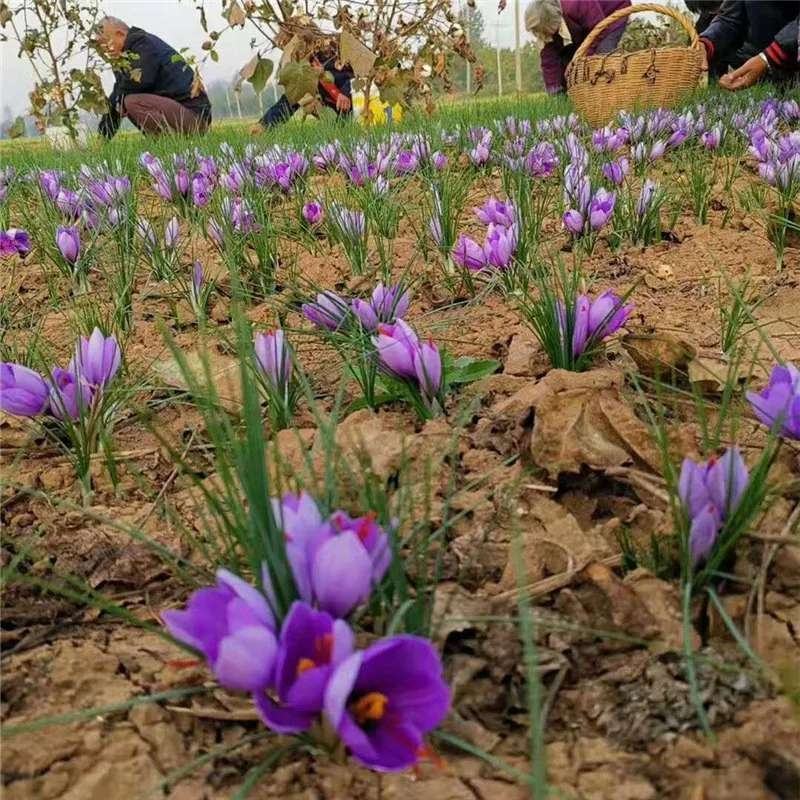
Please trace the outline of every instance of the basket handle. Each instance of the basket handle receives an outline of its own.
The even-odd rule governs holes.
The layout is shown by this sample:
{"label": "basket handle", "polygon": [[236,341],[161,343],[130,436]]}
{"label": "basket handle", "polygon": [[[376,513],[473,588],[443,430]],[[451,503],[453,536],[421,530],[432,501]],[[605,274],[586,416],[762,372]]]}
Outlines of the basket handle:
{"label": "basket handle", "polygon": [[654,12],[670,17],[679,23],[690,38],[690,46],[695,46],[699,38],[694,26],[686,16],[672,8],[655,3],[643,3],[633,6],[628,6],[617,10],[599,22],[590,32],[578,48],[573,57],[573,61],[585,55],[588,50],[605,30],[618,21],[638,12]]}

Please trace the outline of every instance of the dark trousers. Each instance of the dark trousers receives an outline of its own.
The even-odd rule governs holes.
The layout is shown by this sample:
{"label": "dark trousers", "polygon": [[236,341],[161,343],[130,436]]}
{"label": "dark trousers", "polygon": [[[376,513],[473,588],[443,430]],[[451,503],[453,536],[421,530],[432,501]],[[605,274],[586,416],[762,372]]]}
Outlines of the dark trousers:
{"label": "dark trousers", "polygon": [[205,133],[209,126],[208,120],[172,99],[153,94],[128,94],[123,101],[123,112],[142,133],[149,134],[177,133],[184,134]]}

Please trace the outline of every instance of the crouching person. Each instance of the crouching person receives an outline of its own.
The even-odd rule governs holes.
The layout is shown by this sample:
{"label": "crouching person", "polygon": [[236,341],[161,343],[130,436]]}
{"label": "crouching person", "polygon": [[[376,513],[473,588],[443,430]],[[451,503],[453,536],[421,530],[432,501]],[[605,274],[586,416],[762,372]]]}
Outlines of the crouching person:
{"label": "crouching person", "polygon": [[99,23],[96,41],[99,51],[112,60],[126,59],[125,66],[114,70],[115,82],[109,101],[109,111],[100,119],[99,133],[110,140],[116,133],[122,118],[126,117],[144,134],[153,135],[167,133],[188,134],[205,133],[211,124],[211,104],[204,89],[196,90],[193,71],[172,47],[156,36],[113,17],[106,17]]}

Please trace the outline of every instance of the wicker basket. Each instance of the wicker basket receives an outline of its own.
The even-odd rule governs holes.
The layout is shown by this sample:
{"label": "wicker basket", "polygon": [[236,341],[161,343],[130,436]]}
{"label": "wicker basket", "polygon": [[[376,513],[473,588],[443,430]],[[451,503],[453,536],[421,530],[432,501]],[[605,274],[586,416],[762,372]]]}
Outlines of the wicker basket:
{"label": "wicker basket", "polygon": [[[673,106],[688,91],[707,83],[708,70],[705,49],[689,19],[673,9],[656,4],[644,3],[620,9],[601,21],[589,34],[577,50],[566,70],[566,80],[568,93],[578,111],[592,126],[599,127],[610,121],[619,110],[641,107]],[[606,29],[627,16],[641,12],[658,12],[678,21],[690,37],[690,46],[668,46],[628,53],[616,51],[608,54],[585,55]]]}

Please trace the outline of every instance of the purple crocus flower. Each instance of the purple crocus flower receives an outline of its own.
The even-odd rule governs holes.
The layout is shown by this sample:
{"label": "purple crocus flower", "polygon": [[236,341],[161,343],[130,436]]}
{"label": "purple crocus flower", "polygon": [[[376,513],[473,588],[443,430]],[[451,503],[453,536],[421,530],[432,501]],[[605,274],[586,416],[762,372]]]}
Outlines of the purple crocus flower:
{"label": "purple crocus flower", "polygon": [[615,193],[610,192],[603,188],[599,188],[595,193],[590,203],[589,210],[589,222],[592,230],[598,230],[607,224],[613,215],[615,205],[616,197]]}
{"label": "purple crocus flower", "polygon": [[60,420],[77,420],[90,407],[94,397],[94,393],[91,387],[82,378],[72,371],[54,367],[49,384],[49,400],[50,410],[54,417]]}
{"label": "purple crocus flower", "polygon": [[360,298],[356,298],[351,301],[351,307],[354,313],[358,318],[364,330],[370,331],[374,331],[377,327],[379,323],[378,317],[371,303]]}
{"label": "purple crocus flower", "polygon": [[483,249],[487,265],[503,270],[509,266],[516,247],[516,230],[515,226],[507,228],[500,225],[490,224]]}
{"label": "purple crocus flower", "polygon": [[602,173],[605,178],[617,186],[619,186],[623,183],[625,176],[629,173],[630,164],[627,158],[623,157],[617,160],[602,165]]}
{"label": "purple crocus flower", "polygon": [[379,282],[373,291],[371,299],[371,304],[380,322],[392,322],[396,319],[404,317],[410,305],[411,298],[409,292],[403,289],[401,285],[384,286],[383,282]]}
{"label": "purple crocus flower", "polygon": [[302,209],[302,214],[303,218],[309,225],[316,226],[321,222],[324,216],[324,210],[322,204],[317,201],[312,201],[305,204]]}
{"label": "purple crocus flower", "polygon": [[319,327],[334,331],[340,327],[348,315],[349,307],[346,301],[334,292],[325,291],[317,294],[314,302],[303,304],[301,308],[303,315],[310,321]]}
{"label": "purple crocus flower", "polygon": [[204,208],[210,204],[213,186],[207,175],[202,172],[198,172],[192,177],[191,186],[192,203],[199,208]]}
{"label": "purple crocus flower", "polygon": [[324,701],[325,715],[353,756],[368,767],[381,771],[398,771],[417,763],[423,748],[425,735],[437,727],[447,715],[450,705],[450,691],[444,680],[441,660],[429,641],[415,636],[399,635],[386,638],[350,656],[336,668],[327,686]]}
{"label": "purple crocus flower", "polygon": [[486,225],[495,224],[507,227],[511,226],[516,220],[516,210],[513,204],[509,202],[504,202],[491,196],[482,206],[474,208],[474,212],[479,221]]}
{"label": "purple crocus flower", "polygon": [[548,177],[553,174],[558,164],[558,157],[554,146],[548,142],[540,142],[531,149],[526,156],[524,162],[524,168],[532,177]]}
{"label": "purple crocus flower", "polygon": [[328,526],[323,526],[322,533],[309,542],[307,553],[310,570],[310,581],[313,595],[320,608],[338,617],[344,617],[354,608],[368,599],[374,587],[380,583],[391,563],[391,549],[388,536],[376,521],[373,513],[354,519],[341,510],[331,515]]}
{"label": "purple crocus flower", "polygon": [[800,370],[792,364],[780,365],[773,366],[768,385],[760,392],[747,392],[747,398],[756,416],[761,422],[770,428],[776,428],[778,433],[785,438],[800,440]]}
{"label": "purple crocus flower", "polygon": [[176,247],[180,237],[180,229],[179,222],[176,216],[174,216],[166,223],[164,234],[164,246],[166,250],[173,251]]}
{"label": "purple crocus flower", "polygon": [[413,362],[417,381],[423,396],[430,402],[439,394],[442,387],[443,367],[441,355],[437,346],[430,339],[420,343],[419,347],[414,351]]}
{"label": "purple crocus flower", "polygon": [[703,146],[708,150],[715,150],[720,146],[723,136],[724,130],[722,125],[716,125],[715,127],[702,133],[700,138]]}
{"label": "purple crocus flower", "polygon": [[286,341],[284,330],[279,329],[274,331],[263,333],[263,332],[255,334],[254,347],[257,363],[269,383],[277,392],[284,394],[288,389],[291,379],[293,366],[291,352]]}
{"label": "purple crocus flower", "polygon": [[653,144],[650,150],[649,155],[649,160],[654,161],[660,158],[665,154],[667,147],[667,143],[662,140],[656,140]]}
{"label": "purple crocus flower", "polygon": [[[337,617],[344,617],[357,605],[367,600],[373,588],[384,576],[391,561],[391,549],[387,535],[375,521],[373,514],[353,519],[340,510],[324,522],[315,501],[306,492],[298,495],[287,494],[280,501],[272,499],[273,513],[284,533],[287,556],[299,595],[305,602],[314,603],[321,609]],[[268,573],[265,569],[265,585],[270,586]]]}
{"label": "purple crocus flower", "polygon": [[81,336],[76,346],[75,354],[69,364],[68,369],[90,385],[94,390],[107,386],[112,380],[121,366],[121,351],[115,335],[105,336],[99,328],[95,327],[89,338]]}
{"label": "purple crocus flower", "polygon": [[419,167],[419,157],[411,150],[401,150],[396,157],[394,163],[394,169],[397,175],[401,175],[413,173]]}
{"label": "purple crocus flower", "polygon": [[452,258],[456,263],[465,268],[474,271],[482,270],[487,264],[486,255],[483,247],[471,238],[461,233],[458,238],[452,252]]}
{"label": "purple crocus flower", "polygon": [[184,197],[188,196],[190,189],[190,178],[188,170],[184,167],[180,167],[175,171],[174,178],[174,183],[178,193]]}
{"label": "purple crocus flower", "polygon": [[75,264],[79,258],[81,245],[79,231],[77,227],[70,227],[58,226],[56,233],[55,242],[58,249],[64,259],[70,264]]}
{"label": "purple crocus flower", "polygon": [[747,487],[749,477],[747,468],[738,449],[730,448],[719,458],[712,458],[706,463],[697,463],[688,458],[683,461],[679,482],[678,492],[690,520],[689,549],[694,566],[707,558],[725,521],[736,509]]}
{"label": "purple crocus flower", "polygon": [[432,154],[431,161],[432,165],[437,171],[441,171],[447,168],[449,162],[448,157],[442,151],[437,151]]}
{"label": "purple crocus flower", "polygon": [[284,734],[301,732],[308,729],[322,711],[326,686],[334,669],[353,653],[354,647],[354,634],[344,620],[334,618],[326,612],[316,611],[307,604],[300,601],[293,603],[284,621],[280,636],[274,670],[274,686],[275,700],[263,693],[254,696],[256,707],[265,724],[273,731]]}
{"label": "purple crocus flower", "polygon": [[657,197],[659,189],[658,184],[647,178],[642,186],[636,206],[636,213],[639,218],[643,218],[649,212]]}
{"label": "purple crocus flower", "polygon": [[0,410],[11,415],[23,417],[33,417],[43,413],[47,410],[49,403],[49,388],[43,377],[35,371],[22,365],[14,363],[2,362],[0,366]]}
{"label": "purple crocus flower", "polygon": [[46,195],[50,200],[54,202],[59,194],[61,173],[53,170],[46,170],[39,173],[39,184]]}
{"label": "purple crocus flower", "polygon": [[414,361],[414,356],[419,347],[418,337],[411,327],[402,319],[398,319],[394,324],[382,324],[378,326],[378,334],[373,340],[378,354],[381,367],[390,374],[400,378],[414,380],[416,376],[416,369]]}
{"label": "purple crocus flower", "polygon": [[191,289],[192,295],[195,301],[199,301],[202,292],[204,281],[204,270],[201,261],[195,261],[193,265]]}
{"label": "purple crocus flower", "polygon": [[470,159],[474,165],[479,166],[485,165],[490,160],[490,146],[486,143],[482,141],[477,144],[469,153]]}
{"label": "purple crocus flower", "polygon": [[624,305],[622,299],[611,290],[607,290],[591,302],[588,314],[587,334],[589,338],[599,341],[613,334],[624,325],[633,310],[633,305]]}
{"label": "purple crocus flower", "polygon": [[61,187],[55,199],[55,204],[64,217],[69,220],[78,220],[83,209],[83,204],[77,192]]}
{"label": "purple crocus flower", "polygon": [[31,250],[31,243],[29,234],[24,230],[15,228],[11,228],[6,231],[0,231],[0,258],[7,258],[14,255],[18,255],[24,258]]}
{"label": "purple crocus flower", "polygon": [[254,587],[225,569],[218,569],[216,586],[203,588],[191,594],[185,610],[172,610],[163,612],[162,619],[169,632],[178,640],[200,652],[208,662],[220,684],[231,690],[258,693],[263,693],[271,683],[278,646],[275,634],[274,617],[265,596]]}
{"label": "purple crocus flower", "polygon": [[575,236],[579,236],[583,233],[585,221],[583,216],[577,209],[568,209],[563,216],[563,224],[568,231]]}

